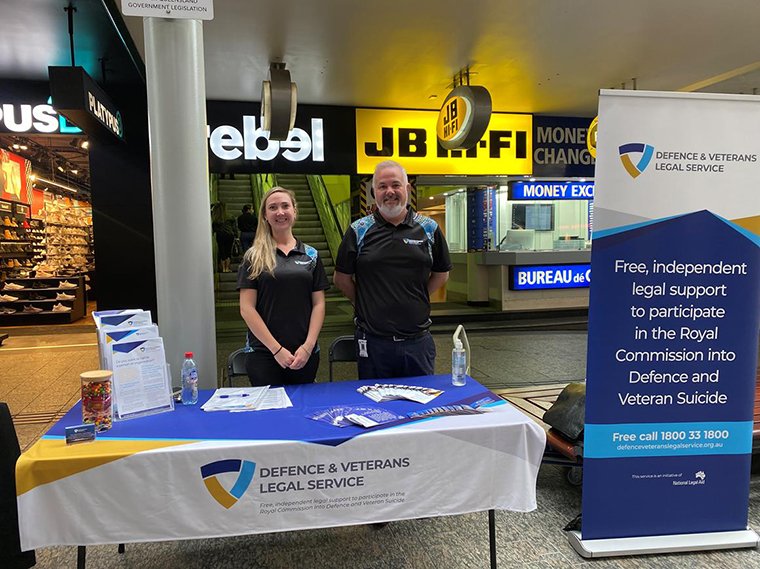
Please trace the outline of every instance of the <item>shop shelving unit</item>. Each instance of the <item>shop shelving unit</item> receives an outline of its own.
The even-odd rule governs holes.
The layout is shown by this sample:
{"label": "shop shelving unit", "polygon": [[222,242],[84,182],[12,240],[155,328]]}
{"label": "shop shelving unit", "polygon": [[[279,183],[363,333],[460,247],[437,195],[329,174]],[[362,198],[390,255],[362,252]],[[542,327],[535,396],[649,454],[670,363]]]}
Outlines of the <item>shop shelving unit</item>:
{"label": "shop shelving unit", "polygon": [[[51,323],[62,323],[73,322],[84,317],[86,312],[84,281],[83,275],[73,277],[15,278],[6,280],[24,286],[21,290],[0,290],[0,295],[10,295],[19,299],[14,301],[0,301],[0,307],[17,309],[15,313],[11,314],[0,313],[0,326]],[[72,308],[70,312],[52,312],[52,306],[59,303],[63,304]],[[56,300],[56,294],[62,292],[74,296],[74,300]],[[42,312],[23,312],[24,306],[31,306],[41,308]],[[67,281],[77,285],[76,288],[60,288],[60,282]],[[47,297],[44,299],[29,299],[32,294]]]}

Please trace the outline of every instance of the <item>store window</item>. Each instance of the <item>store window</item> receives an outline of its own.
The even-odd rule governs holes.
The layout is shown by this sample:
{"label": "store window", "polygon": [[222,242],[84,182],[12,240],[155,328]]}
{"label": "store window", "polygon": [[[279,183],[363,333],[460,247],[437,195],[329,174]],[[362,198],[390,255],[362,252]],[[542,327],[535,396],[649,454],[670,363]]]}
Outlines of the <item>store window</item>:
{"label": "store window", "polygon": [[590,209],[588,200],[526,200],[510,201],[506,186],[501,186],[497,192],[496,208],[497,222],[497,235],[498,251],[540,251],[563,250],[583,250],[591,247],[589,220]]}

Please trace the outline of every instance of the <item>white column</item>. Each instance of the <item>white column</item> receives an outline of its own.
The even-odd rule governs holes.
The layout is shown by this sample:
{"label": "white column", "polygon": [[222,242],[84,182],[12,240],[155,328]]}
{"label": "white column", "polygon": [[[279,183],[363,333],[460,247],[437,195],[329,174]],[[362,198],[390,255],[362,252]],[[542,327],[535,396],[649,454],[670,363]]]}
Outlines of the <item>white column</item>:
{"label": "white column", "polygon": [[208,163],[206,139],[206,106],[202,22],[197,20],[144,18],[144,27],[150,143],[158,318],[161,335],[164,339],[167,359],[171,366],[173,385],[179,385],[179,376],[184,352],[193,351],[199,370],[199,388],[215,388],[217,384],[215,322]]}

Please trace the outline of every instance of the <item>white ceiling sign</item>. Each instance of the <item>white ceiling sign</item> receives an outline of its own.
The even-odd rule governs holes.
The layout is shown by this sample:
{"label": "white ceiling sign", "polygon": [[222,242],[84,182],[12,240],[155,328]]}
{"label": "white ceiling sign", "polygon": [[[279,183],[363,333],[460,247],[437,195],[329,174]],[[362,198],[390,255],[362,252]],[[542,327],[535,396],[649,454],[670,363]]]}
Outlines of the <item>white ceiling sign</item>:
{"label": "white ceiling sign", "polygon": [[181,19],[212,20],[214,16],[213,9],[213,0],[121,0],[122,13],[127,16],[158,17],[162,18]]}

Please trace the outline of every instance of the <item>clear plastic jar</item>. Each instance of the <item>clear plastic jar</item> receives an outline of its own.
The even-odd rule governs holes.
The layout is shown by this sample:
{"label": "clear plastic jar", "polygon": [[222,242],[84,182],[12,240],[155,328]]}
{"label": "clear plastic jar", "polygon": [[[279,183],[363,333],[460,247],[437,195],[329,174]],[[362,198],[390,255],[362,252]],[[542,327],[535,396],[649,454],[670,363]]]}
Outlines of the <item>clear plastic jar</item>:
{"label": "clear plastic jar", "polygon": [[110,429],[112,422],[112,371],[106,370],[96,370],[82,373],[80,377],[81,381],[81,394],[83,423],[90,423],[95,424],[97,432],[101,432]]}

